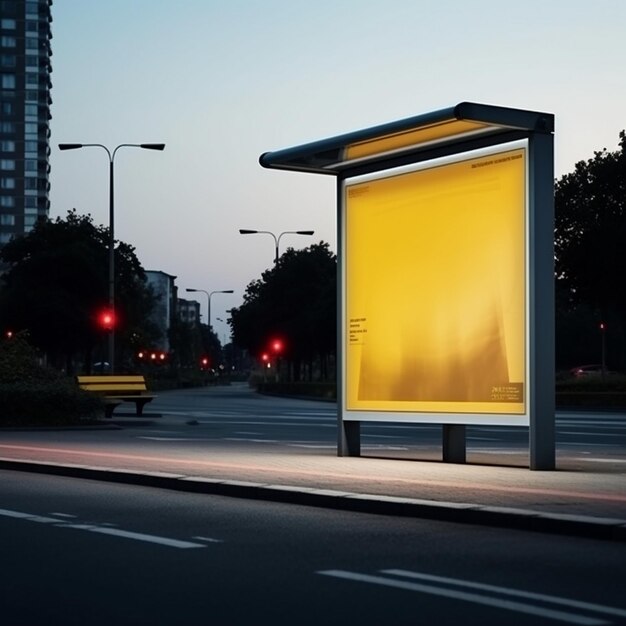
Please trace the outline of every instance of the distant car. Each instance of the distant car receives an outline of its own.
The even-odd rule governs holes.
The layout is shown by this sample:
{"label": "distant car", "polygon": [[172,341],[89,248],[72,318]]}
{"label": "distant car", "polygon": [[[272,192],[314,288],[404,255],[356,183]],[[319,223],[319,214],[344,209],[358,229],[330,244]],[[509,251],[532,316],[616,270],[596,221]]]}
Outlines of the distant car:
{"label": "distant car", "polygon": [[[570,375],[576,378],[581,378],[598,377],[602,376],[603,369],[601,364],[589,364],[575,367],[570,370]],[[613,373],[605,369],[605,374],[609,374]]]}
{"label": "distant car", "polygon": [[93,364],[93,369],[95,373],[100,373],[107,372],[110,370],[110,366],[108,362],[97,362]]}

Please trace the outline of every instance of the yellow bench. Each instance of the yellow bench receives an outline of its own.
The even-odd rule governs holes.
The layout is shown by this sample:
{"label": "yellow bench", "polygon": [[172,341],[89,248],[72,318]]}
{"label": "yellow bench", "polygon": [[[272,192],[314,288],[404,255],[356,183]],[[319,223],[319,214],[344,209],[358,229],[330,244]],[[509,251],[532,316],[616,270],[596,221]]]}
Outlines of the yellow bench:
{"label": "yellow bench", "polygon": [[135,402],[137,416],[142,416],[144,405],[152,400],[155,396],[147,394],[147,388],[144,376],[140,375],[79,375],[76,380],[80,388],[86,391],[97,393],[103,397],[105,404],[105,417],[111,417],[116,406],[124,402]]}

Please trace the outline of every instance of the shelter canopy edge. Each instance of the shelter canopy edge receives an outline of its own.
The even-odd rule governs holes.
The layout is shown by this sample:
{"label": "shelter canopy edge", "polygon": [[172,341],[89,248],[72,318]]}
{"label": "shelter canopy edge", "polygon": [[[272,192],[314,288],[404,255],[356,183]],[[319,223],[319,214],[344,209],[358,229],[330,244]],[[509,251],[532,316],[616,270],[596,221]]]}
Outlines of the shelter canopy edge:
{"label": "shelter canopy edge", "polygon": [[516,131],[527,134],[536,133],[550,134],[554,132],[554,114],[530,111],[468,102],[462,102],[453,107],[432,112],[294,147],[262,154],[259,160],[262,167],[334,175],[364,163],[371,163],[394,156],[426,150],[439,146],[458,143],[472,138],[490,136],[497,142],[496,135],[506,135]]}

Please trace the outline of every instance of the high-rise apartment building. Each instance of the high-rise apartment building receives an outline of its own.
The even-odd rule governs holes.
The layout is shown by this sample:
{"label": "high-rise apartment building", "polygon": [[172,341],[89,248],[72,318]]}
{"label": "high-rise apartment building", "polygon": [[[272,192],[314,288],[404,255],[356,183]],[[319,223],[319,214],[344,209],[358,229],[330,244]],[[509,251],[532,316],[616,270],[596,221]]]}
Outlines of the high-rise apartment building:
{"label": "high-rise apartment building", "polygon": [[0,0],[0,247],[14,236],[29,232],[40,217],[47,216],[49,209],[49,178],[51,82],[51,0]]}

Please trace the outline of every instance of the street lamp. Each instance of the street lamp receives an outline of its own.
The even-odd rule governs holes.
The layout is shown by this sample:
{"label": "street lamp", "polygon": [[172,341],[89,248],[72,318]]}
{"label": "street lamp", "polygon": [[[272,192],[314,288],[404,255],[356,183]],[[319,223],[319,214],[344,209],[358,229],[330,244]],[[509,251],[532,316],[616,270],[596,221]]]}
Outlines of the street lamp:
{"label": "street lamp", "polygon": [[239,229],[239,233],[243,235],[252,234],[267,234],[273,237],[275,244],[275,264],[279,263],[278,262],[279,256],[279,243],[282,236],[286,234],[303,235],[310,236],[314,234],[314,230],[309,230],[287,231],[282,232],[277,236],[273,232],[247,229]]}
{"label": "street lamp", "polygon": [[[61,151],[68,150],[78,149],[86,147],[98,147],[105,150],[109,159],[109,238],[108,261],[108,293],[109,307],[111,312],[115,312],[115,274],[114,251],[114,161],[117,150],[123,147],[130,147],[162,151],[166,145],[162,143],[124,144],[117,145],[112,153],[104,144],[61,143],[58,147]],[[108,335],[108,357],[110,369],[109,370],[110,374],[114,374],[115,344],[114,328],[112,326]]]}
{"label": "street lamp", "polygon": [[211,329],[211,298],[214,294],[218,293],[231,294],[235,292],[232,290],[218,290],[209,292],[205,290],[192,288],[187,288],[185,292],[201,292],[207,295],[208,308],[207,315],[209,332]]}

